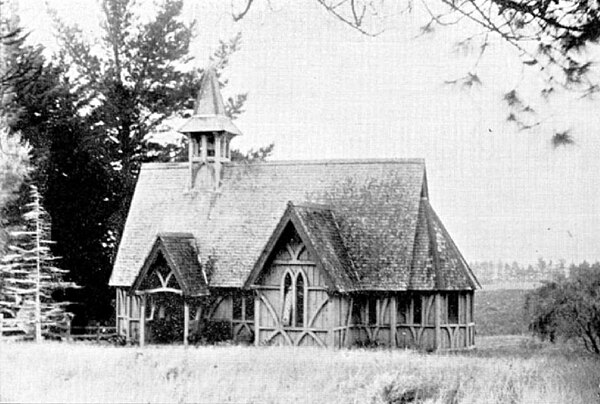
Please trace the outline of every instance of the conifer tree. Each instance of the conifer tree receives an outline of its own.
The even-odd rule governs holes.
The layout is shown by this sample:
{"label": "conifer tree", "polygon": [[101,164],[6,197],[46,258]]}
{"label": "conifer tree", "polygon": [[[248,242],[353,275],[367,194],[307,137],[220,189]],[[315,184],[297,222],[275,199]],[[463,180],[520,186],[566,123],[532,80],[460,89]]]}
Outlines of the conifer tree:
{"label": "conifer tree", "polygon": [[8,127],[5,123],[4,119],[0,118],[0,258],[4,253],[8,236],[7,227],[10,221],[6,216],[5,212],[7,205],[13,202],[18,196],[18,191],[30,171],[29,157],[30,147],[27,142],[21,142],[20,133],[10,134]]}
{"label": "conifer tree", "polygon": [[50,238],[50,218],[41,203],[41,197],[36,185],[30,185],[30,192],[31,202],[26,205],[26,211],[23,216],[25,224],[22,229],[11,232],[11,241],[8,246],[9,252],[5,255],[0,263],[1,286],[0,291],[0,303],[4,312],[9,312],[18,320],[22,322],[21,326],[27,330],[33,330],[36,343],[41,341],[43,333],[53,326],[59,325],[66,319],[67,313],[66,306],[70,303],[57,301],[54,297],[55,293],[64,289],[77,287],[74,283],[64,281],[63,277],[68,271],[58,268],[55,263],[58,258],[53,255],[50,249],[52,242]]}

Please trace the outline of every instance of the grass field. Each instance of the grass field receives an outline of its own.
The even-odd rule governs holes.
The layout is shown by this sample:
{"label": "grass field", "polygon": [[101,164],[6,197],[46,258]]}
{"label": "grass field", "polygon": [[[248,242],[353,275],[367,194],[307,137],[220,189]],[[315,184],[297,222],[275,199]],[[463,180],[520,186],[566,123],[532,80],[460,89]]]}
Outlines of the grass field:
{"label": "grass field", "polygon": [[565,346],[554,346],[515,336],[478,338],[478,350],[460,354],[423,354],[399,350],[333,350],[278,347],[261,348],[236,346],[186,348],[179,346],[120,347],[51,343],[37,345],[29,343],[0,343],[0,402],[174,402],[178,403],[191,402],[281,403],[294,402],[329,403],[574,403],[591,403],[599,401],[600,360],[585,355]]}

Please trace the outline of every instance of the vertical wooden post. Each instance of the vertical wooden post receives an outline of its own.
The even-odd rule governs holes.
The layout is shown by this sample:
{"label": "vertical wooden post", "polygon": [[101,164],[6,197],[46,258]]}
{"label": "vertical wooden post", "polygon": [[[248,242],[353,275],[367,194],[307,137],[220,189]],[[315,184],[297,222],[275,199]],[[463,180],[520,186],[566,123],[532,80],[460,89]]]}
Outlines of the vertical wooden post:
{"label": "vertical wooden post", "polygon": [[256,347],[260,345],[260,291],[255,291],[254,296],[254,335],[255,339],[254,343]]}
{"label": "vertical wooden post", "polygon": [[336,310],[338,297],[331,295],[327,304],[328,306],[326,312],[328,315],[327,321],[328,321],[330,328],[328,334],[328,344],[330,349],[335,349],[335,328],[339,320],[338,315],[337,317],[338,310]]}
{"label": "vertical wooden post", "polygon": [[470,303],[468,308],[469,312],[469,324],[473,324],[470,326],[471,332],[470,346],[474,346],[475,344],[475,340],[476,330],[474,314],[474,300],[475,296],[474,291],[469,294],[470,298],[469,301]]}
{"label": "vertical wooden post", "polygon": [[120,308],[120,304],[121,306],[119,295],[119,289],[115,287],[115,303],[116,301],[115,308],[115,329],[118,334],[119,330],[119,326]]}
{"label": "vertical wooden post", "polygon": [[395,295],[390,297],[390,347],[397,348],[397,336],[396,338],[397,330],[397,295]]}
{"label": "vertical wooden post", "polygon": [[131,329],[130,331],[131,326],[130,322],[131,308],[131,302],[132,296],[128,295],[127,293],[123,293],[122,295],[122,299],[124,306],[125,318],[124,316],[126,344],[127,342],[128,344],[131,340]]}
{"label": "vertical wooden post", "polygon": [[194,151],[194,144],[193,137],[191,133],[189,133],[188,136],[188,155],[189,169],[189,173],[190,189],[192,189],[194,184],[193,171],[193,167],[194,161],[193,163]]}
{"label": "vertical wooden post", "polygon": [[71,341],[71,331],[72,319],[70,315],[67,317],[66,334],[66,341],[69,342]]}
{"label": "vertical wooden post", "polygon": [[221,175],[221,148],[222,144],[221,140],[221,136],[215,134],[214,140],[215,148],[215,161],[214,165],[215,169],[215,182],[214,186],[216,190],[220,187]]}
{"label": "vertical wooden post", "polygon": [[146,312],[145,314],[146,308],[146,295],[142,293],[141,300],[140,311],[139,332],[139,344],[142,348],[145,344],[145,322]]}
{"label": "vertical wooden post", "polygon": [[438,350],[441,348],[441,295],[439,292],[434,295],[435,313],[435,349]]}
{"label": "vertical wooden post", "polygon": [[201,160],[202,164],[206,164],[207,160],[207,135],[205,134],[204,133],[201,137]]}
{"label": "vertical wooden post", "polygon": [[189,332],[189,303],[185,297],[183,297],[183,301],[184,305],[183,304],[184,314],[184,321],[183,338],[183,342],[184,346],[188,346]]}
{"label": "vertical wooden post", "polygon": [[344,347],[350,347],[349,335],[351,332],[354,333],[354,331],[351,327],[352,317],[352,313],[354,309],[355,299],[353,298],[347,298],[343,299],[344,304],[342,307],[347,308],[345,328],[344,332],[343,341],[341,345]]}

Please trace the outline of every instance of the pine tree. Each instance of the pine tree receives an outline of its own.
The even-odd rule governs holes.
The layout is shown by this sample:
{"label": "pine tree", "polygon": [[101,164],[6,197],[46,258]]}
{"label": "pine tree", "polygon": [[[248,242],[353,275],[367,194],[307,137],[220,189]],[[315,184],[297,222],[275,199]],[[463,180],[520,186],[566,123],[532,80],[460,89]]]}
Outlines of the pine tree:
{"label": "pine tree", "polygon": [[57,326],[63,322],[68,314],[66,307],[70,303],[55,300],[53,296],[56,292],[70,288],[78,287],[73,283],[64,281],[63,277],[68,271],[59,268],[54,264],[58,258],[53,255],[49,246],[53,243],[50,239],[50,218],[41,203],[41,196],[36,186],[30,185],[30,192],[31,202],[26,205],[27,210],[23,217],[25,224],[21,230],[11,232],[11,241],[8,247],[9,252],[0,263],[1,286],[0,293],[0,303],[4,312],[8,312],[21,321],[24,329],[33,330],[36,342],[41,341],[43,333],[53,326]]}
{"label": "pine tree", "polygon": [[21,142],[20,133],[10,134],[7,126],[2,118],[0,118],[0,258],[5,253],[8,236],[7,227],[9,225],[10,219],[5,211],[7,206],[18,197],[18,191],[31,168],[29,161],[29,157],[30,147],[27,142]]}

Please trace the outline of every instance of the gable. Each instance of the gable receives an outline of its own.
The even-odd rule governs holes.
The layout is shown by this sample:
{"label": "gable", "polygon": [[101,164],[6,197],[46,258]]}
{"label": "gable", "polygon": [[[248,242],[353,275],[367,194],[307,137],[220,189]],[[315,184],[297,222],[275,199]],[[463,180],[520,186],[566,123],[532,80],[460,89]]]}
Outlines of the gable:
{"label": "gable", "polygon": [[246,286],[251,286],[259,284],[262,276],[272,263],[316,264],[318,270],[322,272],[328,287],[334,291],[345,292],[356,289],[357,283],[353,271],[353,266],[348,257],[331,212],[325,208],[313,206],[295,206],[290,202],[285,212],[262,252],[247,280]]}
{"label": "gable", "polygon": [[197,260],[194,245],[195,241],[192,235],[188,233],[161,233],[156,236],[155,241],[131,287],[132,292],[141,291],[178,291],[188,296],[200,296],[208,293],[206,276]]}
{"label": "gable", "polygon": [[[381,208],[377,212],[384,220],[386,215],[397,214],[396,224],[402,229],[396,251],[401,258],[394,268],[394,272],[408,270],[411,263],[420,196],[424,179],[424,165],[422,160],[404,160],[321,161],[303,162],[278,162],[255,164],[226,164],[223,168],[223,185],[217,193],[195,187],[190,193],[188,164],[144,164],[141,169],[110,281],[110,286],[130,286],[138,275],[157,234],[163,232],[188,232],[192,234],[198,247],[197,253],[202,264],[212,263],[211,287],[240,287],[244,285],[284,212],[288,201],[300,204],[308,202],[322,204],[342,199],[352,189],[343,185],[354,185],[360,189],[372,189]],[[394,179],[395,198],[391,198],[386,186],[377,186],[383,179]],[[388,273],[385,279],[391,279],[393,274]]]}
{"label": "gable", "polygon": [[162,253],[160,251],[146,274],[141,281],[137,290],[144,291],[163,289],[170,289],[174,291],[177,290],[182,291],[174,271],[169,266]]}
{"label": "gable", "polygon": [[316,266],[317,264],[310,247],[308,247],[296,230],[293,224],[289,220],[277,239],[273,244],[273,248],[268,252],[263,266],[256,271],[256,276],[251,275],[252,280],[248,286],[262,285],[271,283],[279,285],[280,281],[276,267],[281,266],[286,267],[293,266],[305,268],[308,266]]}

